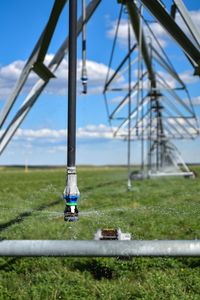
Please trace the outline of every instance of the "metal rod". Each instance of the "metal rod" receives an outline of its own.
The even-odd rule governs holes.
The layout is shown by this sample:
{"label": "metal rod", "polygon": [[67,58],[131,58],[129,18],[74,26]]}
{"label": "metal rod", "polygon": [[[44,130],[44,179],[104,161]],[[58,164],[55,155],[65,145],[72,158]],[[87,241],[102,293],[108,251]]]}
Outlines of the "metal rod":
{"label": "metal rod", "polygon": [[153,173],[149,172],[149,177],[166,177],[185,176],[194,177],[194,173],[192,172],[173,172],[167,173],[166,171],[166,173],[158,171],[157,173]]}
{"label": "metal rod", "polygon": [[68,70],[68,142],[67,163],[68,167],[75,167],[76,151],[76,88],[77,66],[77,0],[70,0],[69,3],[69,46],[68,65],[69,69]]}
{"label": "metal rod", "polygon": [[188,12],[185,5],[184,4],[182,0],[174,0],[174,2],[179,12],[186,24],[189,30],[199,47],[200,47],[200,33],[192,19],[192,18]]}
{"label": "metal rod", "polygon": [[[118,113],[127,102],[128,102],[129,92],[128,92],[122,100],[117,106],[111,114],[110,116],[111,120],[117,112]],[[134,97],[137,93],[137,89],[136,89],[139,83],[138,80],[133,86],[131,90],[131,94],[132,92],[134,93],[130,96],[133,97],[134,94]],[[141,75],[140,79],[143,79],[146,75],[147,74],[145,71],[145,73]]]}
{"label": "metal rod", "polygon": [[104,94],[108,88],[108,87],[114,79],[121,69],[126,62],[130,55],[136,48],[136,44],[134,44],[132,48],[129,51],[120,64],[116,69],[116,70],[108,81],[109,82],[106,82],[104,89]]}
{"label": "metal rod", "polygon": [[193,122],[192,124],[191,120],[196,122],[196,121],[195,117],[191,116],[187,116],[187,117],[182,115],[181,117],[181,113],[179,109],[177,109],[177,107],[171,99],[165,95],[165,99],[168,100],[168,104],[169,102],[171,109],[173,106],[173,110],[179,115],[175,116],[172,117],[176,118],[180,118],[184,119],[185,123],[186,123],[190,126],[195,130],[199,130],[198,129],[197,127],[194,127]]}
{"label": "metal rod", "polygon": [[139,256],[154,257],[161,257],[165,256],[170,257],[200,257],[200,240],[151,240],[119,241],[102,241],[80,240],[4,240],[0,242],[0,256],[17,256],[21,257],[26,256],[57,256],[80,257],[117,257],[121,256],[126,257],[135,257]]}
{"label": "metal rod", "polygon": [[83,20],[82,37],[82,73],[81,77],[83,88],[83,94],[87,94],[87,80],[88,80],[87,76],[86,59],[86,0],[82,0],[82,14]]}
{"label": "metal rod", "polygon": [[128,15],[128,51],[129,55],[128,60],[128,87],[129,91],[128,104],[128,131],[127,156],[128,175],[128,178],[127,187],[129,191],[131,188],[131,177],[130,179],[131,173],[131,82],[132,78],[131,73],[131,37],[130,24],[130,20]]}
{"label": "metal rod", "polygon": [[[145,100],[143,92],[144,91],[143,88],[143,79],[141,82],[141,103],[142,101],[141,107],[142,105],[141,114],[142,119],[141,126],[141,168],[143,176],[144,176],[144,153],[145,155],[144,150],[145,152],[144,143],[144,121],[143,117],[144,113],[144,106]],[[143,74],[143,62],[141,65],[141,70]]]}
{"label": "metal rod", "polygon": [[164,78],[158,73],[157,72],[157,76],[162,80],[162,83],[159,79],[159,84],[160,84],[164,87],[166,86],[170,89],[166,90],[170,95],[171,93],[172,97],[176,99],[191,115],[194,115],[194,113],[187,104],[185,104],[175,91],[171,88],[170,87],[170,86]]}
{"label": "metal rod", "polygon": [[32,52],[25,65],[15,86],[8,98],[3,109],[0,114],[0,129],[3,126],[14,104],[24,85],[31,71],[37,62],[43,63],[41,62],[43,62],[50,43],[60,15],[67,1],[65,0],[61,0],[63,1],[56,0],[52,9],[51,14],[47,23],[43,31]]}
{"label": "metal rod", "polygon": [[[132,1],[128,0],[124,3],[126,3],[127,8],[135,35],[136,39],[139,45],[140,37],[140,21],[136,4]],[[153,69],[152,64],[148,50],[148,49],[143,31],[142,29],[141,31],[141,51],[146,65],[151,83],[153,88],[156,87],[156,81],[155,74]]]}
{"label": "metal rod", "polygon": [[64,213],[64,221],[78,221],[78,216],[77,199],[81,196],[77,185],[76,162],[76,95],[77,73],[77,0],[69,0],[69,44],[68,67],[68,134],[67,147],[67,177],[66,186],[64,190],[64,198],[66,202]]}
{"label": "metal rod", "polygon": [[[122,128],[123,128],[129,124],[129,118],[125,118],[125,120],[122,120],[124,121],[120,124],[115,132],[117,134],[118,131]],[[146,95],[145,97],[143,97],[141,102],[139,104],[139,110],[142,110],[142,106],[143,106],[147,105],[149,101],[148,100]],[[136,106],[132,112],[131,111],[130,118],[132,119],[136,116],[137,112],[137,108]]]}
{"label": "metal rod", "polygon": [[142,14],[141,18],[142,16],[143,21],[148,29],[154,40],[154,43],[155,41],[157,45],[160,50],[160,51],[163,55],[168,63],[169,66],[170,64],[170,66],[174,71],[175,72],[176,72],[173,65],[170,60],[164,49],[159,41],[159,40],[148,22]]}
{"label": "metal rod", "polygon": [[153,51],[156,55],[155,57],[154,55],[154,58],[158,63],[159,64],[167,71],[168,71],[173,78],[178,81],[183,88],[186,89],[186,87],[184,83],[179,76],[175,70],[173,69],[172,68],[167,62],[160,54],[155,48],[152,44],[150,45]]}
{"label": "metal rod", "polygon": [[[106,77],[105,84],[107,83],[109,78],[111,66],[112,64],[114,53],[117,40],[118,33],[120,24],[123,11],[123,6],[122,4],[119,12],[119,14],[117,24],[114,37],[112,47],[111,53],[108,66],[108,71]],[[104,88],[104,93],[105,91],[105,86]]]}
{"label": "metal rod", "polygon": [[[111,91],[115,89],[115,88],[116,87],[112,88],[109,87],[111,83],[114,84],[112,83],[117,83],[117,80],[123,77],[121,76],[123,75],[127,72],[128,68],[128,66],[127,66],[125,67],[121,70],[121,71],[117,73],[109,84],[106,89],[109,91]],[[131,61],[131,67],[132,67],[137,63],[138,59],[138,57],[137,57]],[[123,87],[125,88],[120,89],[123,90],[127,90],[127,88]]]}

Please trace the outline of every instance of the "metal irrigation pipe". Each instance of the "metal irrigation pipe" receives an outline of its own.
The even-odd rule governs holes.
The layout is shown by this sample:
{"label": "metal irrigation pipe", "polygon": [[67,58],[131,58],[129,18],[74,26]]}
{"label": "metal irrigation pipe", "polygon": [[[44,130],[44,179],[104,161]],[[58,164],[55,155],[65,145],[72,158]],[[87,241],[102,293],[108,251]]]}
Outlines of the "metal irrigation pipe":
{"label": "metal irrigation pipe", "polygon": [[20,256],[18,257],[50,256],[59,257],[57,256],[76,257],[152,257],[200,257],[200,240],[143,240],[121,241],[105,241],[83,240],[4,240],[0,242],[0,256]]}
{"label": "metal irrigation pipe", "polygon": [[68,157],[67,161],[68,163],[68,167],[75,167],[76,143],[76,91],[77,69],[77,0],[70,0],[69,3],[69,45],[68,64],[69,68],[68,73],[68,153]]}

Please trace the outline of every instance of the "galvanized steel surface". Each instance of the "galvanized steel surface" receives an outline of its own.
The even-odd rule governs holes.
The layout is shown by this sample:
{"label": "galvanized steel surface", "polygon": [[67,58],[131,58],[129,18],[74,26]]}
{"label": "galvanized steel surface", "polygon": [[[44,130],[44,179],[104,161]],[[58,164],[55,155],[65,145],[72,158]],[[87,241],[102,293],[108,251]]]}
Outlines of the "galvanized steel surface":
{"label": "galvanized steel surface", "polygon": [[52,256],[81,257],[135,257],[139,256],[150,257],[200,257],[200,240],[149,240],[115,241],[104,241],[82,240],[4,240],[0,242],[0,256],[21,256],[19,257],[27,256],[31,257],[38,256]]}

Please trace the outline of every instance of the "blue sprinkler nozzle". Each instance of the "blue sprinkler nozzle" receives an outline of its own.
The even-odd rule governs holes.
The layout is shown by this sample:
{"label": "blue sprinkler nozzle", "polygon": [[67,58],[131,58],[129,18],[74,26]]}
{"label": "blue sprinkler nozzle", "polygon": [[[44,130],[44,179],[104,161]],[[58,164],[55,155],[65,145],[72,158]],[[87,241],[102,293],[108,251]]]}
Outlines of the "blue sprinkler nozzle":
{"label": "blue sprinkler nozzle", "polygon": [[81,77],[83,89],[82,93],[85,94],[87,94],[87,84],[88,78],[85,76],[83,76]]}
{"label": "blue sprinkler nozzle", "polygon": [[64,221],[72,222],[77,221],[78,221],[78,216],[77,199],[79,198],[78,196],[74,196],[64,195],[64,199],[66,200],[66,204],[64,212]]}

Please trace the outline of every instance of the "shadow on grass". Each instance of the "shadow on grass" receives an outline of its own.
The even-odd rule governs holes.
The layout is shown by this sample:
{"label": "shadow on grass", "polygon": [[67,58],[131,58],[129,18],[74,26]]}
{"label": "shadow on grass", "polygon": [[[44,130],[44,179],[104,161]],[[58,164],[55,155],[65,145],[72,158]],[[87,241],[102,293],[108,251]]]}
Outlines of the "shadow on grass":
{"label": "shadow on grass", "polygon": [[50,204],[45,204],[38,207],[30,211],[27,211],[20,214],[13,219],[5,223],[1,224],[0,225],[0,232],[1,232],[9,228],[10,226],[21,223],[22,222],[27,218],[31,216],[34,212],[38,212],[46,209],[52,206],[59,204],[61,201],[61,199],[55,201],[48,203]]}
{"label": "shadow on grass", "polygon": [[95,280],[107,279],[112,280],[110,279],[114,279],[117,277],[116,271],[111,268],[103,265],[103,263],[94,259],[92,259],[92,260],[84,262],[74,262],[72,266],[73,271],[74,270],[78,270],[82,272],[88,272],[92,275]]}
{"label": "shadow on grass", "polygon": [[123,180],[117,180],[108,182],[99,183],[99,184],[95,186],[91,186],[84,189],[83,187],[82,192],[88,192],[92,190],[96,190],[94,189],[99,188],[107,186],[121,182]]}
{"label": "shadow on grass", "polygon": [[200,266],[200,258],[189,258],[184,260],[182,259],[183,268],[184,267],[193,269],[198,268],[199,270]]}
{"label": "shadow on grass", "polygon": [[15,268],[17,261],[21,260],[20,259],[19,257],[15,257],[15,258],[8,259],[8,258],[5,259],[6,261],[0,265],[0,271],[9,272],[15,269]]}
{"label": "shadow on grass", "polygon": [[[58,204],[61,203],[61,199],[55,201],[48,203],[50,204],[44,204],[30,211],[26,211],[20,214],[13,219],[5,223],[0,224],[0,232],[1,232],[7,229],[13,225],[21,223],[26,219],[31,216],[34,212],[38,212],[46,209],[50,207]],[[94,187],[88,187],[85,189],[83,189],[83,192],[87,192],[94,189],[103,187],[106,185],[108,185],[119,182],[119,180],[115,181],[109,182],[99,184]],[[1,236],[0,239],[3,239]]]}

